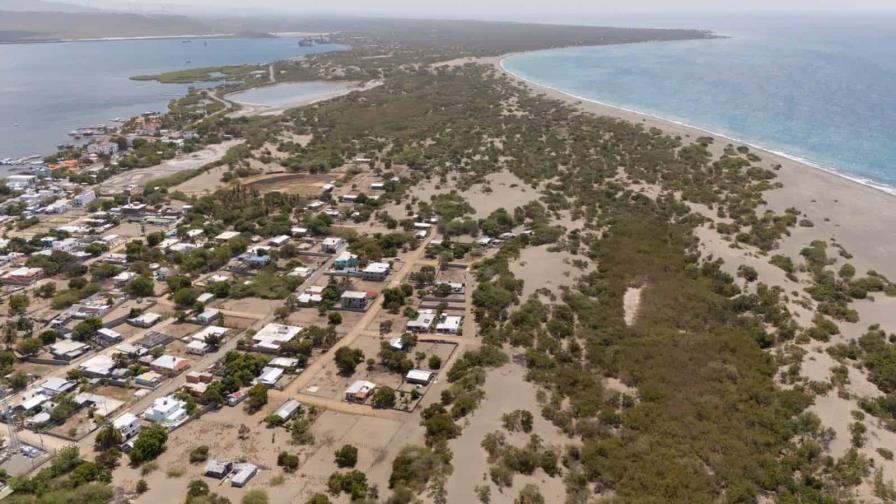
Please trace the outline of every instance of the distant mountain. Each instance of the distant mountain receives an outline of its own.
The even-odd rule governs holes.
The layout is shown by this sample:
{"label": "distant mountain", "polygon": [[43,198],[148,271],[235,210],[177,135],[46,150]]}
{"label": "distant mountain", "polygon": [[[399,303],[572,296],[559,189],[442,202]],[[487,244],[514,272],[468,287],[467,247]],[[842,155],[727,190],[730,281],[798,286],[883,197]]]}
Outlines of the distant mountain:
{"label": "distant mountain", "polygon": [[[147,37],[212,34],[217,33],[208,24],[183,16],[126,14],[99,11],[89,12],[37,12],[7,11],[0,13],[0,42],[19,42],[121,37]],[[18,2],[21,0],[0,0],[0,2]]]}
{"label": "distant mountain", "polygon": [[69,13],[98,12],[98,10],[90,7],[61,2],[48,1],[42,0],[0,0],[0,11],[33,12],[60,12]]}

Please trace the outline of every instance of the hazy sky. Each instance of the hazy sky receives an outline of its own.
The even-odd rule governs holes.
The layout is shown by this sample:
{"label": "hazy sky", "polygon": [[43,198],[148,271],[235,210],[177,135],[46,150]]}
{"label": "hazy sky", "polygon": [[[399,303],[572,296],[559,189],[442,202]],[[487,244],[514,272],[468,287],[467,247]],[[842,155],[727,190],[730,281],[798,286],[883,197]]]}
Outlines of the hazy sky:
{"label": "hazy sky", "polygon": [[69,2],[107,8],[111,7],[140,10],[149,7],[174,12],[196,12],[201,9],[207,13],[224,10],[244,14],[281,12],[304,13],[329,13],[369,15],[427,16],[477,18],[522,18],[540,14],[560,15],[577,14],[590,15],[646,12],[661,13],[704,11],[809,10],[859,11],[864,10],[896,10],[896,1],[892,0],[607,0],[328,0],[254,0],[250,2],[243,0],[68,0]]}

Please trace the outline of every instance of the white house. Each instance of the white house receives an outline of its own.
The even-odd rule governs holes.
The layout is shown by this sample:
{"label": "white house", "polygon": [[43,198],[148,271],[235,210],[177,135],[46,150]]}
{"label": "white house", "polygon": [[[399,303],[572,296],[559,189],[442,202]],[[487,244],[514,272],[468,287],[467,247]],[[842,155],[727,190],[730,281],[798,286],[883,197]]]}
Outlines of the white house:
{"label": "white house", "polygon": [[376,385],[371,382],[363,380],[358,380],[351,384],[345,391],[344,396],[346,401],[355,402],[363,402],[374,392]]}
{"label": "white house", "polygon": [[276,353],[284,343],[291,341],[304,329],[302,327],[285,325],[274,323],[269,323],[256,333],[252,338],[255,343],[255,348],[260,351]]}
{"label": "white house", "polygon": [[283,368],[273,367],[264,367],[256,381],[260,384],[268,387],[272,387],[276,385],[277,381],[283,376],[284,372]]}
{"label": "white house", "polygon": [[170,395],[155,399],[152,406],[146,409],[143,414],[143,418],[148,421],[154,422],[162,426],[171,427],[179,425],[187,419],[186,403]]}
{"label": "white house", "polygon": [[115,419],[112,425],[121,433],[122,437],[125,441],[133,437],[138,434],[141,427],[140,419],[135,415],[129,412],[127,412]]}
{"label": "white house", "polygon": [[342,238],[334,237],[328,237],[323,240],[321,244],[321,250],[326,253],[334,253],[343,246],[345,242]]}
{"label": "white house", "polygon": [[41,384],[40,387],[41,392],[48,396],[55,396],[67,393],[73,391],[77,386],[76,382],[57,377],[50,377]]}

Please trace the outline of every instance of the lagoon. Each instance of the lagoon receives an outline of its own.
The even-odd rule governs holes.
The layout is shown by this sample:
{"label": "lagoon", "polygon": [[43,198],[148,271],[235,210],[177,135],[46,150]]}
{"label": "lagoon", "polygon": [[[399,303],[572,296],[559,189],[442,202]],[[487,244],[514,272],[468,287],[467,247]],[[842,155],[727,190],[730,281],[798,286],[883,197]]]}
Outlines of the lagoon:
{"label": "lagoon", "polygon": [[68,132],[81,127],[109,124],[116,117],[126,118],[148,111],[165,111],[169,101],[184,95],[189,85],[131,81],[131,76],[221,65],[260,64],[345,48],[339,45],[322,45],[314,47],[300,47],[296,38],[222,38],[218,39],[171,39],[103,41],[0,45],[0,158],[53,153],[57,144],[69,142]]}

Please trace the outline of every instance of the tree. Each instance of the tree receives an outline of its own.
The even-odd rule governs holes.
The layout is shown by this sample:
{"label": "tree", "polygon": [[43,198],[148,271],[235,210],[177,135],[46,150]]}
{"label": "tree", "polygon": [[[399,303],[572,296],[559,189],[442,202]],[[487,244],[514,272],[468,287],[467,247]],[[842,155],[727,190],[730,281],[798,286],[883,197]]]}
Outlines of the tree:
{"label": "tree", "polygon": [[545,504],[545,499],[540,493],[538,487],[530,483],[531,484],[526,484],[514,501],[514,504]]}
{"label": "tree", "polygon": [[102,450],[108,450],[120,445],[123,441],[123,437],[119,429],[115,428],[111,423],[106,423],[98,432],[95,441],[97,447]]}
{"label": "tree", "polygon": [[358,449],[352,445],[346,444],[341,447],[340,449],[335,452],[335,462],[339,468],[355,467],[357,461]]}
{"label": "tree", "polygon": [[331,502],[327,495],[319,493],[315,493],[305,504],[331,504]]}
{"label": "tree", "polygon": [[23,355],[29,356],[37,354],[43,346],[41,340],[36,338],[25,338],[20,340],[16,347],[19,353]]}
{"label": "tree", "polygon": [[149,488],[147,482],[143,479],[139,479],[136,485],[136,490],[138,494],[142,494],[146,492]]}
{"label": "tree", "polygon": [[205,445],[201,445],[191,450],[189,458],[190,463],[194,463],[205,462],[208,458],[209,447]]}
{"label": "tree", "polygon": [[435,355],[431,355],[428,361],[428,365],[430,369],[436,370],[441,368],[442,362],[442,360],[439,356]]}
{"label": "tree", "polygon": [[352,349],[348,347],[342,347],[336,350],[334,358],[335,363],[337,366],[341,375],[346,376],[350,376],[355,373],[357,365],[364,361],[364,356],[362,351],[358,349]]}
{"label": "tree", "polygon": [[97,317],[89,317],[76,325],[73,330],[72,335],[72,339],[76,341],[85,341],[95,336],[97,332],[102,326],[102,320]]}
{"label": "tree", "polygon": [[198,291],[191,287],[185,287],[178,290],[174,293],[174,301],[180,306],[190,307],[194,306],[199,295]]}
{"label": "tree", "polygon": [[278,454],[277,462],[278,466],[283,467],[285,472],[294,472],[298,467],[299,463],[299,459],[297,455],[286,453],[288,452],[283,451]]}
{"label": "tree", "polygon": [[169,432],[163,427],[158,425],[151,425],[142,429],[134,442],[134,446],[129,454],[131,464],[135,466],[147,461],[152,460],[159,456],[164,451]]}
{"label": "tree", "polygon": [[35,289],[35,294],[39,297],[46,299],[52,298],[56,293],[56,284],[52,282],[48,282]]}
{"label": "tree", "polygon": [[394,407],[397,398],[395,390],[389,387],[382,386],[376,389],[376,390],[371,401],[373,406],[376,408],[390,408]]}
{"label": "tree", "polygon": [[150,297],[154,295],[154,283],[150,278],[141,275],[136,277],[128,283],[125,290],[130,295],[136,297]]}
{"label": "tree", "polygon": [[8,299],[9,305],[9,315],[16,315],[24,313],[27,308],[30,304],[30,300],[27,294],[23,293],[21,294],[14,294],[10,295]]}
{"label": "tree", "polygon": [[328,321],[329,325],[336,326],[342,323],[343,318],[340,313],[335,311],[331,311],[328,315]]}
{"label": "tree", "polygon": [[260,410],[268,401],[268,389],[264,385],[258,384],[249,389],[246,401],[246,408],[249,413],[254,413]]}

